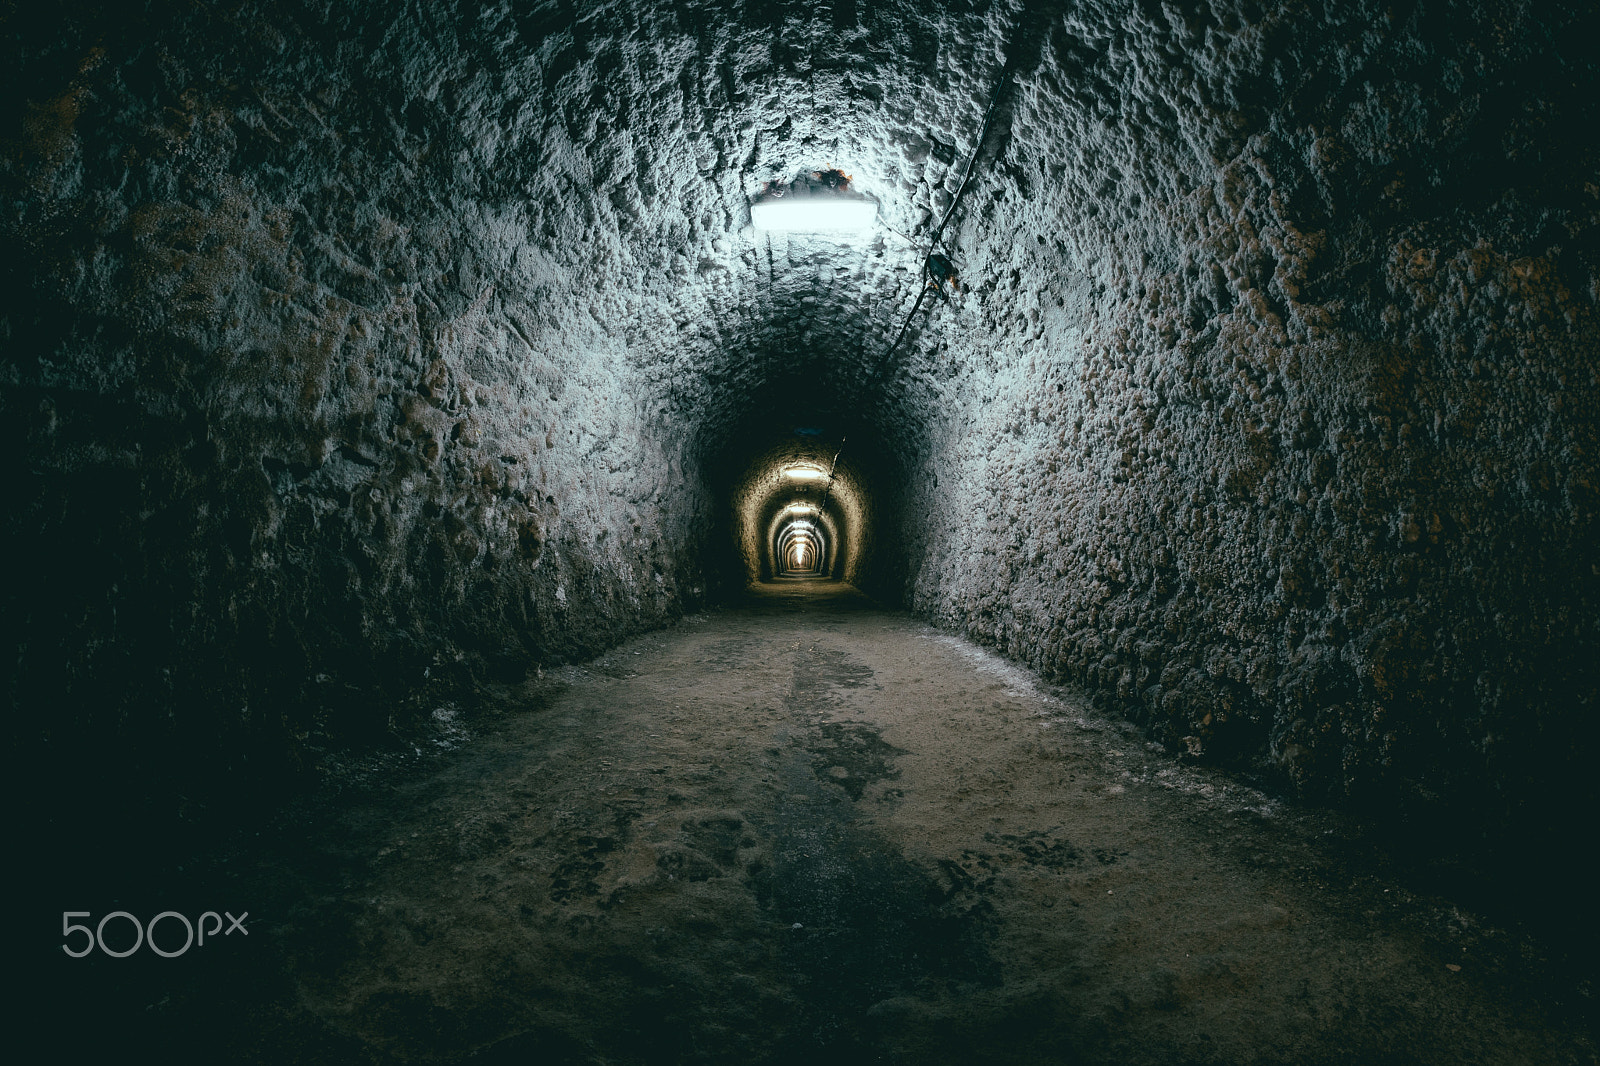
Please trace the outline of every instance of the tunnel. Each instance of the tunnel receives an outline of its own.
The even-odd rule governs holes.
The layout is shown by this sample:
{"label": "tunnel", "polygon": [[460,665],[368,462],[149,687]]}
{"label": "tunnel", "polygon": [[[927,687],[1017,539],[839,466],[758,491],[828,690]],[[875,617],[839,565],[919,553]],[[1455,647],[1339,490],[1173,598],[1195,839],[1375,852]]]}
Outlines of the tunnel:
{"label": "tunnel", "polygon": [[43,1019],[87,1010],[113,1041],[193,1062],[1594,1062],[1591,888],[1600,617],[1600,89],[1592,2],[1144,0],[403,0],[67,0],[5,7],[0,136],[0,400],[6,443],[4,655],[24,961]]}

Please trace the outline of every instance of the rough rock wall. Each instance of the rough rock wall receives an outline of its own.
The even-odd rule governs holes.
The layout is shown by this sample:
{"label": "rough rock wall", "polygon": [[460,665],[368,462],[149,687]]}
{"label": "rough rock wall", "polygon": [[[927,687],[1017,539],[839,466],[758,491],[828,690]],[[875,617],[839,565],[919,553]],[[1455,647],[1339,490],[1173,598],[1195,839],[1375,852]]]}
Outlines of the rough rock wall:
{"label": "rough rock wall", "polygon": [[[1593,732],[1596,229],[1593,28],[1559,7],[1086,3],[357,3],[237,0],[219,4],[45,5],[9,12],[4,89],[0,402],[23,480],[3,519],[7,550],[27,571],[7,594],[8,696],[23,735],[196,736],[223,753],[348,714],[460,656],[506,667],[577,654],[672,615],[739,566],[728,500],[779,425],[847,435],[869,513],[863,580],[1047,670],[1093,683],[1184,748],[1274,766],[1310,789],[1466,795],[1541,805]],[[837,166],[881,202],[880,228],[861,242],[755,234],[747,199],[765,181]],[[920,286],[919,261],[976,148],[979,166],[947,236],[967,291],[927,310],[892,356],[885,351]],[[1003,70],[989,137],[978,135]]]}
{"label": "rough rock wall", "polygon": [[1341,793],[1418,809],[1445,799],[1467,833],[1549,825],[1595,803],[1584,762],[1594,749],[1600,598],[1596,516],[1600,269],[1596,128],[1595,12],[1420,4],[1278,9],[1220,3],[1183,16],[1176,9],[1085,3],[1055,25],[1037,70],[1019,78],[1010,153],[974,200],[957,240],[977,291],[930,330],[950,338],[943,384],[920,389],[933,418],[905,514],[911,602],[1049,673],[1090,683],[1177,749],[1272,769],[1314,794]]}
{"label": "rough rock wall", "polygon": [[399,696],[443,672],[522,669],[595,651],[632,630],[664,622],[704,597],[700,537],[709,509],[683,429],[670,423],[638,364],[646,323],[613,280],[633,253],[567,189],[590,182],[587,158],[545,135],[543,115],[499,103],[481,58],[445,27],[414,18],[374,27],[290,6],[173,5],[145,19],[109,9],[40,28],[17,90],[31,104],[7,139],[3,401],[12,455],[27,470],[6,505],[7,555],[24,568],[3,607],[16,651],[8,692],[20,731],[70,753],[89,743],[187,761],[195,751],[269,760],[319,734],[384,728]]}
{"label": "rough rock wall", "polygon": [[[459,661],[477,671],[576,656],[693,604],[733,567],[703,549],[713,535],[736,547],[711,493],[772,440],[737,427],[814,421],[889,426],[879,440],[914,437],[918,424],[880,363],[861,359],[891,328],[918,284],[911,233],[945,204],[993,72],[1008,9],[727,4],[369,3],[274,0],[128,5],[83,1],[8,10],[0,186],[4,188],[1,403],[24,479],[2,526],[10,557],[30,560],[29,580],[8,589],[6,689],[21,742],[153,752],[173,740],[172,765],[209,752],[218,768],[347,726],[383,728],[398,695]],[[886,229],[865,242],[758,236],[748,228],[748,196],[765,181],[838,166],[883,200]],[[904,448],[886,446],[869,461],[893,472]]]}

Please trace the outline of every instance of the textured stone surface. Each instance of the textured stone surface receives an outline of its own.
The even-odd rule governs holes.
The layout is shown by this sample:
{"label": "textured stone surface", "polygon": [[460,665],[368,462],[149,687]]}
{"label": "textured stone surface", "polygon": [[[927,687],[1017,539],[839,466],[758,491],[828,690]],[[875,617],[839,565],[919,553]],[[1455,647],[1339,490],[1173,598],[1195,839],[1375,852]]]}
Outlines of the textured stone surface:
{"label": "textured stone surface", "polygon": [[1440,13],[1375,8],[1319,17],[1221,15],[1221,27],[1161,18],[1123,21],[1109,8],[1050,38],[1040,73],[1024,83],[1006,170],[1014,180],[961,227],[971,272],[987,279],[967,308],[952,381],[925,394],[932,419],[912,498],[943,502],[906,511],[912,602],[1053,675],[1087,680],[1175,746],[1274,768],[1308,790],[1405,801],[1450,796],[1463,823],[1504,815],[1506,799],[1564,819],[1559,800],[1593,796],[1583,770],[1595,742],[1597,619],[1596,521],[1597,189],[1593,138],[1562,134],[1593,126],[1595,67],[1571,20],[1462,9],[1444,31]]}
{"label": "textured stone surface", "polygon": [[[24,471],[4,518],[9,554],[26,573],[8,592],[9,694],[28,737],[180,735],[235,754],[260,737],[313,734],[375,693],[376,717],[435,666],[513,670],[581,655],[674,615],[750,571],[740,538],[764,521],[758,484],[804,426],[849,438],[851,577],[1057,676],[1088,682],[1182,750],[1273,769],[1312,792],[1470,800],[1485,819],[1592,795],[1574,776],[1594,741],[1597,213],[1593,15],[1582,6],[1145,4],[450,4],[343,4],[156,4],[148,15],[78,4],[9,13],[3,145],[3,404],[12,460]],[[767,235],[748,228],[748,197],[766,181],[835,166],[881,202],[881,227],[859,241]],[[975,175],[945,234],[965,290],[921,313],[904,344],[884,354],[916,294],[924,243],[980,146]],[[1004,69],[988,139],[975,142]]]}

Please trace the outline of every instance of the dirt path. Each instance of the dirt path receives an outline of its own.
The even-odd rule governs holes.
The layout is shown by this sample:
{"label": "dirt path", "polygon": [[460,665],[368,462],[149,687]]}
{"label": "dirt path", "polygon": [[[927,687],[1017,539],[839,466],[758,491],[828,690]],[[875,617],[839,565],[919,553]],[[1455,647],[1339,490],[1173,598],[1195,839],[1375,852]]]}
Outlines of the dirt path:
{"label": "dirt path", "polygon": [[[795,583],[759,588],[748,606],[701,615],[511,694],[524,708],[465,730],[445,711],[437,740],[452,752],[328,812],[304,814],[235,874],[254,894],[277,969],[234,1021],[232,1055],[264,1059],[515,1062],[1296,1063],[1592,1063],[1582,995],[1561,993],[1522,943],[1439,900],[1416,896],[1352,867],[1341,825],[1329,816],[1293,812],[1226,777],[1182,765],[1064,693],[1042,691],[1025,671],[836,584]],[[153,1004],[153,1023],[179,1027],[195,996]]]}

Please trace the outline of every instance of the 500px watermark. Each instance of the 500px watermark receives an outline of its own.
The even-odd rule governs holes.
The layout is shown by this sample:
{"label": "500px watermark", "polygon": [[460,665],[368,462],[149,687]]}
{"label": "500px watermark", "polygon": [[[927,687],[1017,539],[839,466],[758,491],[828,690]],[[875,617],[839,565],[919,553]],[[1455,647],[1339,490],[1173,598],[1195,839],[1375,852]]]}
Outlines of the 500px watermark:
{"label": "500px watermark", "polygon": [[[188,917],[176,911],[163,911],[143,924],[130,912],[118,910],[104,915],[93,929],[86,925],[73,923],[74,918],[91,918],[91,912],[63,912],[63,937],[70,938],[81,932],[86,938],[80,951],[65,941],[61,946],[66,955],[79,959],[90,954],[98,947],[103,954],[116,958],[131,956],[146,944],[156,954],[166,958],[175,958],[184,954],[193,946],[204,946],[208,934],[214,939],[220,931],[224,937],[237,931],[248,937],[248,932],[243,923],[249,912],[243,912],[236,918],[229,912],[207,911],[200,915],[198,923],[192,923]],[[106,944],[104,934],[108,923],[120,918],[132,926],[134,934],[133,946],[117,951]],[[185,941],[177,950],[167,950],[156,943],[156,928],[164,920],[181,923],[185,931]],[[230,923],[223,933],[223,915]],[[208,918],[215,922],[211,930],[206,928]]]}

